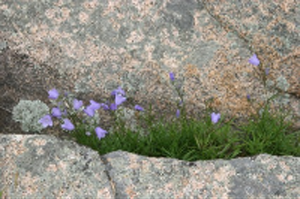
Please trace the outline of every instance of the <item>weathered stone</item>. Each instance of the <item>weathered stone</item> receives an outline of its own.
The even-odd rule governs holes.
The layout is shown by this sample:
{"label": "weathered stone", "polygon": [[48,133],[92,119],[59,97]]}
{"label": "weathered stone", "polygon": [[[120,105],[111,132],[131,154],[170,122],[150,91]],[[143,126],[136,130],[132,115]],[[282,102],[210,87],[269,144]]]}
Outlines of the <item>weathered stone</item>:
{"label": "weathered stone", "polygon": [[[37,64],[46,63],[61,72],[60,79],[68,79],[70,85],[77,93],[83,93],[86,98],[98,95],[108,96],[111,91],[121,85],[134,102],[146,107],[151,103],[155,109],[174,114],[176,110],[176,102],[179,98],[169,82],[169,72],[174,72],[177,80],[182,84],[186,103],[190,113],[199,113],[206,107],[205,102],[213,98],[210,106],[223,115],[241,118],[255,112],[256,108],[276,91],[264,87],[262,80],[255,72],[258,68],[249,64],[248,60],[254,52],[262,62],[260,74],[269,66],[270,72],[266,79],[285,94],[276,101],[273,109],[283,106],[292,109],[292,113],[300,118],[300,97],[299,23],[299,4],[291,0],[277,1],[270,0],[266,1],[221,1],[217,0],[203,1],[190,0],[186,1],[165,0],[161,1],[46,1],[33,0],[31,1],[11,1],[3,3],[0,7],[0,29],[5,38],[8,47],[28,55]],[[246,99],[247,94],[257,101],[253,106]],[[280,89],[285,81],[285,88]]]}
{"label": "weathered stone", "polygon": [[253,157],[228,160],[221,160],[186,162],[168,158],[153,158],[141,156],[121,151],[114,152],[101,156],[94,151],[70,141],[63,141],[53,136],[39,135],[0,135],[0,189],[3,198],[237,198],[298,198],[300,194],[299,188],[300,184],[300,158],[288,156],[277,157],[264,154]]}

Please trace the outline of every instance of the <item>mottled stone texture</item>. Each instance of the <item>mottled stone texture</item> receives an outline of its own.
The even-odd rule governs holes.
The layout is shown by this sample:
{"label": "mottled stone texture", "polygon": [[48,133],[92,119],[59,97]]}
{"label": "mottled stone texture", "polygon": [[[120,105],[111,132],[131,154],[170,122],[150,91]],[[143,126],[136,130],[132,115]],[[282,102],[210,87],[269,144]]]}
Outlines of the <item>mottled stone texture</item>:
{"label": "mottled stone texture", "polygon": [[[207,100],[212,99],[210,107],[224,115],[242,117],[255,111],[246,98],[247,93],[256,100],[254,108],[276,92],[264,86],[262,80],[255,72],[254,67],[247,62],[254,52],[262,62],[261,70],[269,66],[268,85],[273,85],[284,94],[275,101],[275,109],[282,105],[286,108],[291,108],[294,115],[300,116],[300,79],[299,34],[300,4],[293,0],[247,0],[243,1],[203,0],[190,0],[186,1],[174,0],[147,0],[143,1],[129,0],[93,0],[79,1],[57,0],[46,1],[34,0],[15,0],[0,2],[0,33],[2,40],[0,44],[28,55],[37,66],[46,64],[61,72],[57,79],[69,80],[69,85],[78,93],[83,93],[86,98],[98,95],[108,96],[111,91],[121,85],[134,102],[147,107],[151,103],[155,108],[175,114],[177,96],[169,81],[168,72],[174,72],[178,81],[182,84],[185,95],[185,100],[190,113],[202,112]],[[49,89],[54,86],[49,83]]]}
{"label": "mottled stone texture", "polygon": [[263,154],[256,157],[227,160],[202,161],[188,162],[165,158],[151,158],[120,151],[107,154],[100,157],[96,152],[70,141],[63,141],[53,136],[39,135],[0,135],[0,190],[3,198],[107,198],[206,198],[231,198],[235,199],[246,198],[300,198],[300,158],[287,156],[279,157]]}
{"label": "mottled stone texture", "polygon": [[1,163],[0,176],[1,179],[0,186],[4,198],[94,198],[112,198],[113,194],[110,183],[105,171],[105,165],[103,165],[97,152],[91,150],[85,147],[81,147],[72,142],[63,141],[53,136],[44,136],[4,135],[0,135],[0,165]]}

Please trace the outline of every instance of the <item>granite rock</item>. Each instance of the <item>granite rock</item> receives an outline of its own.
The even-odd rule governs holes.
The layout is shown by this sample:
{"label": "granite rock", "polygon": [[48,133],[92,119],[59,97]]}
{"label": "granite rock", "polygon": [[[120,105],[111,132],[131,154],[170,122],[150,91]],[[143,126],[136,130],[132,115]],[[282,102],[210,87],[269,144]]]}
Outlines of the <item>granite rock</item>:
{"label": "granite rock", "polygon": [[[198,114],[206,107],[206,102],[210,100],[210,107],[226,116],[247,117],[252,113],[269,97],[278,92],[282,94],[274,103],[273,110],[281,106],[290,110],[299,120],[300,112],[300,84],[299,11],[300,5],[293,0],[249,0],[241,1],[199,0],[179,1],[169,0],[125,1],[121,0],[85,1],[42,1],[38,0],[24,1],[3,1],[0,6],[0,36],[2,45],[28,56],[36,66],[46,64],[59,72],[60,76],[55,77],[57,81],[66,80],[73,91],[86,98],[98,96],[107,97],[112,90],[120,86],[125,89],[128,95],[135,103],[147,107],[151,103],[156,110],[162,110],[174,115],[176,111],[176,103],[179,99],[169,80],[168,72],[174,72],[177,81],[181,84],[189,113]],[[249,64],[248,60],[255,52],[261,62],[261,67],[255,67]],[[262,75],[265,68],[269,68],[268,85],[275,85],[273,89],[264,86]],[[256,101],[251,105],[246,97],[248,93]],[[53,87],[54,83],[49,82],[49,89]]]}
{"label": "granite rock", "polygon": [[0,191],[2,191],[2,198],[237,198],[299,198],[300,194],[300,161],[299,157],[284,156],[279,157],[262,154],[255,157],[240,158],[229,160],[218,160],[187,162],[168,158],[158,158],[146,157],[122,151],[118,151],[102,155],[90,149],[70,141],[59,139],[53,136],[39,135],[0,135]]}

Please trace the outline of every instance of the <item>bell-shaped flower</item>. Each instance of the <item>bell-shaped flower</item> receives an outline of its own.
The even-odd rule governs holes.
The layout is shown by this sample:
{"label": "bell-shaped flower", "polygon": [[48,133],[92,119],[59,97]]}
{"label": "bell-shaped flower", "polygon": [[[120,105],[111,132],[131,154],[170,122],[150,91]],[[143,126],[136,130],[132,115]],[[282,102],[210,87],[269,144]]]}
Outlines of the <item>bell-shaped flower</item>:
{"label": "bell-shaped flower", "polygon": [[100,140],[100,139],[105,137],[105,133],[106,135],[107,133],[108,132],[99,127],[96,127],[95,130],[97,136],[99,140]]}
{"label": "bell-shaped flower", "polygon": [[78,110],[82,107],[83,103],[81,100],[74,99],[73,102],[73,106],[75,110]]}
{"label": "bell-shaped flower", "polygon": [[221,114],[220,116],[220,113],[214,113],[214,111],[211,115],[211,120],[214,124],[218,122],[220,118]]}
{"label": "bell-shaped flower", "polygon": [[59,118],[61,118],[62,114],[61,110],[57,107],[53,107],[51,112],[52,114],[52,116]]}
{"label": "bell-shaped flower", "polygon": [[50,99],[57,99],[59,95],[58,91],[54,88],[52,90],[48,91],[49,96],[47,97]]}
{"label": "bell-shaped flower", "polygon": [[115,103],[117,106],[121,104],[126,101],[126,97],[124,97],[120,94],[117,94],[115,97]]}
{"label": "bell-shaped flower", "polygon": [[180,116],[180,110],[178,108],[176,112],[176,117],[179,118]]}
{"label": "bell-shaped flower", "polygon": [[114,95],[120,94],[124,96],[125,96],[125,92],[119,85],[118,89],[113,90],[111,93],[111,95],[116,96]]}
{"label": "bell-shaped flower", "polygon": [[174,73],[172,72],[169,73],[170,79],[172,81],[176,80],[175,79]]}
{"label": "bell-shaped flower", "polygon": [[257,66],[261,63],[260,62],[259,59],[258,59],[256,54],[255,54],[249,59],[249,63],[254,65]]}
{"label": "bell-shaped flower", "polygon": [[93,105],[91,105],[87,106],[84,110],[84,111],[89,117],[93,117],[95,113],[95,109],[91,106]]}
{"label": "bell-shaped flower", "polygon": [[134,105],[136,106],[134,108],[139,111],[144,111],[144,108],[138,105]]}
{"label": "bell-shaped flower", "polygon": [[110,110],[114,110],[113,111],[117,109],[117,105],[115,103],[111,103],[110,108]]}
{"label": "bell-shaped flower", "polygon": [[61,127],[65,130],[73,130],[75,128],[71,121],[68,119],[64,119],[64,124],[61,125]]}
{"label": "bell-shaped flower", "polygon": [[104,110],[109,110],[109,106],[107,104],[103,103],[99,104],[101,105],[101,108],[102,106]]}
{"label": "bell-shaped flower", "polygon": [[42,124],[43,128],[45,128],[49,126],[53,126],[53,122],[51,117],[48,113],[48,115],[46,115],[39,120],[38,122]]}
{"label": "bell-shaped flower", "polygon": [[90,100],[90,107],[95,110],[99,109],[101,106],[100,104],[93,100]]}

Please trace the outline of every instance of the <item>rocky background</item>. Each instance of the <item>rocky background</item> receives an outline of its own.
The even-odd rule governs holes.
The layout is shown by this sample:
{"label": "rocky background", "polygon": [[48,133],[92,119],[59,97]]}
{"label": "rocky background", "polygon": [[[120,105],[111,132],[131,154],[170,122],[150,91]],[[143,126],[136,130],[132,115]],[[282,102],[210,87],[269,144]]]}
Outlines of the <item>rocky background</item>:
{"label": "rocky background", "polygon": [[[299,23],[300,15],[299,4],[292,0],[278,1],[237,1],[201,1],[191,0],[187,1],[171,0],[157,1],[153,0],[141,1],[71,1],[61,0],[45,1],[31,0],[29,1],[2,1],[0,5],[0,69],[1,91],[2,95],[0,99],[2,119],[1,124],[2,128],[6,126],[10,110],[21,99],[40,99],[46,103],[47,91],[54,87],[61,90],[65,90],[75,93],[86,101],[92,98],[98,102],[109,96],[110,92],[120,85],[124,88],[131,104],[139,104],[147,108],[151,103],[155,109],[171,116],[175,114],[178,97],[169,80],[169,72],[174,72],[176,79],[182,86],[184,93],[184,99],[190,114],[199,114],[206,107],[206,102],[210,100],[210,107],[225,117],[247,118],[251,114],[269,97],[278,92],[282,94],[274,103],[273,110],[282,106],[300,119],[300,108]],[[254,72],[259,68],[248,63],[248,59],[255,53],[261,61],[260,74]],[[261,75],[266,67],[270,69],[267,77],[269,88],[264,87]],[[251,105],[246,97],[248,93],[256,101]],[[276,89],[271,89],[272,84]]]}
{"label": "rocky background", "polygon": [[[78,1],[62,0],[1,0],[0,6],[0,195],[4,198],[140,198],[144,197],[163,198],[217,197],[222,198],[299,198],[299,157],[277,157],[264,154],[254,157],[240,158],[228,161],[223,160],[187,162],[164,158],[149,158],[121,151],[99,156],[96,152],[73,142],[56,138],[65,135],[58,129],[48,129],[44,133],[56,136],[36,135],[15,135],[22,132],[20,125],[12,120],[11,110],[21,99],[40,100],[49,104],[47,91],[54,88],[64,91],[70,91],[86,102],[91,99],[102,102],[109,97],[111,91],[120,86],[125,89],[128,99],[126,106],[131,107],[136,103],[147,108],[150,103],[158,114],[167,114],[171,119],[175,114],[178,97],[169,80],[169,72],[175,72],[176,81],[182,86],[185,96],[184,100],[191,115],[201,114],[207,106],[229,118],[235,116],[241,120],[247,120],[251,114],[271,96],[276,93],[282,94],[274,103],[271,110],[290,110],[295,119],[295,128],[299,129],[300,101],[300,4],[293,0],[201,0],[147,0],[143,1],[131,0],[83,0]],[[262,65],[255,67],[247,62],[254,53],[258,55]],[[247,94],[254,100],[252,105],[246,98]],[[264,79],[263,75],[266,68],[269,68],[269,73]]]}

